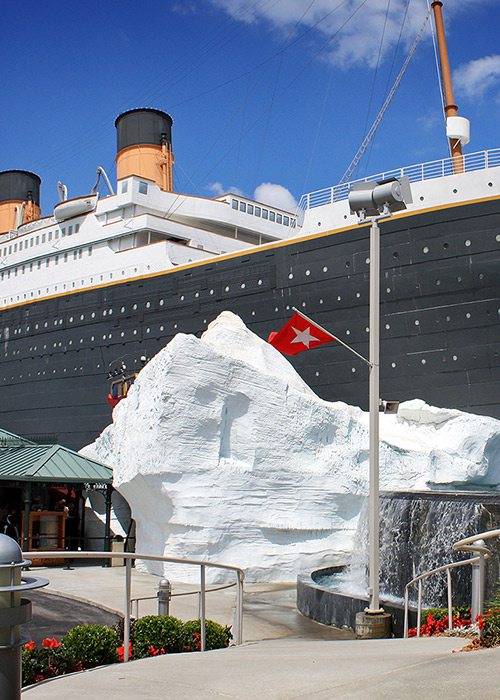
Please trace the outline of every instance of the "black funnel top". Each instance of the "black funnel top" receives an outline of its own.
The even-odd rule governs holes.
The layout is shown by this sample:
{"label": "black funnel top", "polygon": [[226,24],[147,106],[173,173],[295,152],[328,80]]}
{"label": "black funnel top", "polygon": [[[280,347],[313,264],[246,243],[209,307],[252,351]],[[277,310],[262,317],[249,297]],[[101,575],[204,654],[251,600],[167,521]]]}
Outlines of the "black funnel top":
{"label": "black funnel top", "polygon": [[126,147],[143,144],[161,146],[164,142],[171,147],[172,139],[172,128],[173,120],[168,114],[160,110],[144,108],[145,109],[135,109],[122,113],[115,121],[115,125],[117,129],[117,153]]}
{"label": "black funnel top", "polygon": [[9,170],[0,172],[0,202],[13,201],[25,201],[30,200],[39,206],[40,200],[40,188],[41,180],[39,176],[31,172],[22,170]]}

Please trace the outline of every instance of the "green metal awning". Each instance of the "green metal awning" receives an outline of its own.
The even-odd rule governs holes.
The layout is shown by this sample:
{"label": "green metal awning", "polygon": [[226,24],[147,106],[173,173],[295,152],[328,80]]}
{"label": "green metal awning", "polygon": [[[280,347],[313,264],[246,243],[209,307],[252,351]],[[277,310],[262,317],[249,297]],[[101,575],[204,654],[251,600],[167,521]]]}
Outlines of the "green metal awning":
{"label": "green metal awning", "polygon": [[36,444],[36,443],[28,439],[15,434],[8,431],[0,428],[0,447],[3,447],[15,445],[24,445],[28,444],[32,445]]}
{"label": "green metal awning", "polygon": [[9,441],[2,443],[0,439],[0,481],[19,481],[69,483],[104,483],[111,484],[113,475],[110,467],[88,458],[60,445],[38,445],[34,443],[28,444],[24,442],[13,444]]}

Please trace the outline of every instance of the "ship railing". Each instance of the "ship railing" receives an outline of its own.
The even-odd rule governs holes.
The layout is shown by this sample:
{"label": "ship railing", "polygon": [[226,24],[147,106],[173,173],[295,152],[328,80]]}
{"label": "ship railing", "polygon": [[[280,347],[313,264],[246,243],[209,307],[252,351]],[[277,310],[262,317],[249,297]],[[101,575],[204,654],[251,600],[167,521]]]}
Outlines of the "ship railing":
{"label": "ship railing", "polygon": [[[437,160],[394,169],[341,184],[315,191],[302,195],[298,205],[298,212],[347,199],[351,186],[356,183],[371,181],[376,181],[407,176],[411,183],[443,177],[454,173],[454,162],[452,158]],[[463,155],[463,172],[470,172],[500,166],[500,148],[496,148]]]}
{"label": "ship railing", "polygon": [[471,621],[475,620],[477,616],[483,612],[484,598],[485,562],[492,557],[492,551],[485,546],[484,541],[496,537],[500,537],[500,529],[495,529],[465,538],[452,545],[453,551],[468,551],[476,555],[469,558],[440,566],[416,576],[406,584],[404,594],[404,637],[408,638],[409,616],[409,590],[412,585],[418,584],[416,636],[420,638],[423,591],[424,581],[435,574],[446,572],[447,584],[448,632],[453,629],[452,581],[451,576],[451,570],[465,566],[472,566],[472,590]]}
{"label": "ship railing", "polygon": [[[85,551],[64,551],[64,557],[69,560],[82,559],[115,559],[125,560],[124,588],[125,592],[124,621],[124,661],[129,661],[129,646],[133,599],[131,595],[132,575],[132,564],[135,559],[164,562],[199,567],[200,582],[199,591],[200,646],[202,651],[206,651],[206,596],[209,591],[206,585],[206,571],[209,567],[230,572],[235,575],[236,597],[233,624],[233,637],[236,645],[242,644],[243,622],[243,594],[244,570],[235,566],[208,561],[129,552]],[[61,552],[35,550],[23,552],[23,556],[29,559],[61,559]]]}

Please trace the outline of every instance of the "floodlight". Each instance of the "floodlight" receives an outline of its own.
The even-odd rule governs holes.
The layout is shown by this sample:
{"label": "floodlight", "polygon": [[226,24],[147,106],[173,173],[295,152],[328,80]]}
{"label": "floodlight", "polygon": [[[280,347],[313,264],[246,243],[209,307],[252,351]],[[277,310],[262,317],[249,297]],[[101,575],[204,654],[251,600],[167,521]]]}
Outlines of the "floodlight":
{"label": "floodlight", "polygon": [[362,222],[368,217],[385,217],[390,216],[392,212],[403,210],[413,201],[408,177],[404,176],[400,179],[392,178],[375,182],[366,182],[353,184],[349,193],[349,203],[351,214],[357,214]]}

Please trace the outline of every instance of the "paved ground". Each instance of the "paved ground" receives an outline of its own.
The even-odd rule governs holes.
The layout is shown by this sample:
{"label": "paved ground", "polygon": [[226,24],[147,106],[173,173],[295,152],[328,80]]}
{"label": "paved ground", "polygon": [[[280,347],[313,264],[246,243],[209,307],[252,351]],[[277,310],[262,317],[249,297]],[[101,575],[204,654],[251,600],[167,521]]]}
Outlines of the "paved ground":
{"label": "paved ground", "polygon": [[119,616],[92,604],[72,600],[62,596],[47,592],[43,589],[30,592],[29,597],[33,606],[33,614],[32,621],[22,627],[23,637],[35,641],[38,646],[42,641],[45,637],[55,637],[59,640],[70,629],[80,624],[97,623],[113,626],[120,620]]}
{"label": "paved ground", "polygon": [[[363,641],[353,640],[351,632],[324,627],[302,617],[295,609],[294,585],[246,585],[245,600],[244,646],[201,654],[177,654],[110,666],[56,679],[25,690],[26,700],[56,700],[71,697],[86,700],[104,696],[108,700],[163,700],[167,697],[179,700],[205,700],[211,698],[232,698],[240,700],[328,700],[332,698],[382,700],[423,700],[448,699],[500,700],[500,649],[466,653],[452,653],[464,644],[460,640],[447,638]],[[123,608],[123,570],[86,567],[70,573],[60,569],[37,571],[52,581],[49,588],[72,596],[92,598],[94,602],[119,611]],[[208,600],[208,616],[223,623],[231,623],[234,603],[234,589],[212,593]],[[132,595],[152,595],[159,578],[133,572]],[[196,616],[196,602],[190,596],[174,599],[172,612],[185,620]],[[154,612],[155,601],[143,603],[143,612]],[[174,583],[174,593],[194,588]]]}

